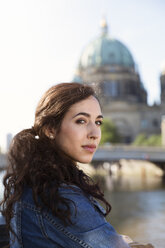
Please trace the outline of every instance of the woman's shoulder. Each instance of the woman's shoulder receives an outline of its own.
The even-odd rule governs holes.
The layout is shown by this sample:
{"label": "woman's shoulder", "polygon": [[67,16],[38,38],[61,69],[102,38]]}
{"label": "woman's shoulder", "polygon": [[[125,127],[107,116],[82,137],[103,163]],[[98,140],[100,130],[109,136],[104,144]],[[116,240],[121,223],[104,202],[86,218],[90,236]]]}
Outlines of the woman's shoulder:
{"label": "woman's shoulder", "polygon": [[[107,213],[106,212],[104,208],[89,194],[85,193],[81,188],[75,185],[73,185],[63,184],[65,183],[61,184],[59,188],[58,187],[58,192],[60,195],[62,197],[69,200],[70,207],[73,211],[76,207],[78,213],[82,216],[83,214],[86,215],[88,209],[89,216],[93,216],[99,213],[103,216]],[[21,199],[22,204],[29,204],[35,206],[34,200],[33,197],[33,192],[31,187],[26,187],[28,186],[24,187],[23,193]]]}
{"label": "woman's shoulder", "polygon": [[[85,199],[85,196],[82,190],[82,189],[75,185],[68,185],[63,183],[63,185],[62,183],[58,189],[58,192],[61,197],[67,198],[74,201],[74,200],[77,201],[79,199]],[[20,201],[21,203],[25,203],[35,205],[33,195],[33,188],[28,186],[25,186],[23,189],[22,195]],[[38,197],[39,202],[41,201],[40,197]]]}
{"label": "woman's shoulder", "polygon": [[72,184],[68,184],[62,183],[59,188],[58,191],[60,194],[66,194],[64,193],[68,194],[66,193],[75,194],[83,194],[83,190],[79,187],[76,185]]}
{"label": "woman's shoulder", "polygon": [[[79,187],[75,185],[70,185],[62,183],[59,187],[58,189],[58,193],[61,195],[68,195],[75,194],[79,195],[83,194],[83,190]],[[24,200],[29,200],[33,198],[33,188],[28,186],[25,186],[23,189],[23,191],[21,199]]]}

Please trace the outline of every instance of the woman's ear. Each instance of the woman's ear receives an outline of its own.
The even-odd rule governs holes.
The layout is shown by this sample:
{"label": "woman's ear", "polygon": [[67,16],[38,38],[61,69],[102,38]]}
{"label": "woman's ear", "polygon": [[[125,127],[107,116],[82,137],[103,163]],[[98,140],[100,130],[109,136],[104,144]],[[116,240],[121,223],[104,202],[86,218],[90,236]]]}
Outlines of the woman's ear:
{"label": "woman's ear", "polygon": [[52,127],[52,129],[48,128],[47,128],[46,128],[44,132],[45,132],[45,135],[49,138],[53,140],[54,138],[55,140],[56,132]]}

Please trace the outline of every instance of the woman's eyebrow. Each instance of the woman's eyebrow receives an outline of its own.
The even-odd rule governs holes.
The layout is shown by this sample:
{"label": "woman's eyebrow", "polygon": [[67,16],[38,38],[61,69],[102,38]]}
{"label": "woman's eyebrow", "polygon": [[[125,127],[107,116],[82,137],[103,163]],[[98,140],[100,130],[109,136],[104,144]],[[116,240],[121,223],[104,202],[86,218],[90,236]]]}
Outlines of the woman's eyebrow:
{"label": "woman's eyebrow", "polygon": [[[92,116],[88,113],[85,112],[81,112],[72,117],[74,118],[80,115],[83,115],[89,118],[90,117]],[[103,118],[103,116],[102,115],[98,115],[97,118]]]}

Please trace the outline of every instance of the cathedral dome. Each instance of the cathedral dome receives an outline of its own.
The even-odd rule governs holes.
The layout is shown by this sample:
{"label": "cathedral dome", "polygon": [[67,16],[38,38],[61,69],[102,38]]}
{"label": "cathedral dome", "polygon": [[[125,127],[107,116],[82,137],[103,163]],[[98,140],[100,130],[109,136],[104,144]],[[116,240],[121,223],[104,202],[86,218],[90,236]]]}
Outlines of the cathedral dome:
{"label": "cathedral dome", "polygon": [[105,65],[120,66],[128,68],[133,68],[134,70],[135,64],[133,58],[130,52],[126,46],[118,40],[110,37],[108,37],[108,28],[106,23],[105,20],[102,20],[101,27],[101,31],[102,31],[100,36],[86,46],[80,58],[79,67],[82,68],[103,66]]}

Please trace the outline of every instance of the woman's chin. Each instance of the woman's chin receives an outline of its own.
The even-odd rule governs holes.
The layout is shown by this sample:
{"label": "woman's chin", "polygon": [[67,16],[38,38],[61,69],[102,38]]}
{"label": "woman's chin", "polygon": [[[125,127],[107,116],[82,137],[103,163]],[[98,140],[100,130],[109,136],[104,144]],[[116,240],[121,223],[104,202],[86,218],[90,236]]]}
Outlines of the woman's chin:
{"label": "woman's chin", "polygon": [[80,159],[76,162],[87,164],[91,162],[93,157],[89,158]]}

